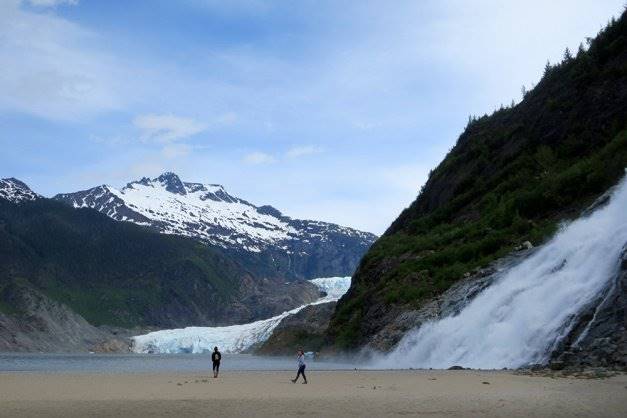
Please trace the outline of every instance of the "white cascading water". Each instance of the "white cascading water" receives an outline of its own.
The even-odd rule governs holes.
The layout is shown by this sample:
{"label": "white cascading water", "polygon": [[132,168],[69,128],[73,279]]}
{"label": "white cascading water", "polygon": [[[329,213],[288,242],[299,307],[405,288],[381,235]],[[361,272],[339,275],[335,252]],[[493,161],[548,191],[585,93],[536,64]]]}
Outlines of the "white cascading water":
{"label": "white cascading water", "polygon": [[270,318],[245,324],[217,327],[189,327],[182,329],[174,329],[157,331],[142,335],[133,337],[132,350],[137,353],[200,353],[213,351],[213,347],[218,346],[223,353],[236,353],[244,351],[253,345],[267,340],[275,329],[283,319],[298,312],[307,306],[336,301],[347,291],[350,286],[351,277],[316,278],[310,281],[328,295],[310,304],[304,305]]}
{"label": "white cascading water", "polygon": [[373,361],[372,366],[378,368],[447,368],[453,365],[474,368],[490,369],[507,367],[514,368],[533,363],[545,363],[552,348],[571,329],[572,321],[583,308],[609,288],[618,271],[620,254],[627,241],[627,180],[623,179],[613,192],[607,205],[565,226],[547,243],[524,260],[502,272],[497,280],[469,303],[459,314],[424,324],[419,328],[409,332],[392,352]]}

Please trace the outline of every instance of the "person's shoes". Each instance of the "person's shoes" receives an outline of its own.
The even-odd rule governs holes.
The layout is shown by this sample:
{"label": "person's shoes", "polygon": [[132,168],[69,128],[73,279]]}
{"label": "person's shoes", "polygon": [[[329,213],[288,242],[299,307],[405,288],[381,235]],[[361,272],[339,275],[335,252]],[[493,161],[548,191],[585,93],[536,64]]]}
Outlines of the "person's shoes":
{"label": "person's shoes", "polygon": [[307,381],[305,381],[301,384],[307,384]]}

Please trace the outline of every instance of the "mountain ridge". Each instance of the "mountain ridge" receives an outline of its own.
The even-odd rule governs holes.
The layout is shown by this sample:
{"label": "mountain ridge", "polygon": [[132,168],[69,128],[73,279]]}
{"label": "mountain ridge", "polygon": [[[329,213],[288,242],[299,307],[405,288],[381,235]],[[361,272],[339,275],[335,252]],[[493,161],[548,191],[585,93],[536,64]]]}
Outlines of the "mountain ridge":
{"label": "mountain ridge", "polygon": [[153,179],[145,177],[129,183],[119,190],[111,186],[104,185],[73,193],[58,194],[53,198],[76,208],[87,207],[95,209],[118,221],[130,222],[149,227],[161,233],[187,236],[224,249],[235,254],[236,258],[253,269],[263,268],[265,274],[285,277],[289,279],[308,279],[352,274],[360,258],[377,236],[373,234],[323,221],[293,219],[272,206],[256,206],[243,199],[229,194],[222,185],[184,182],[175,173],[167,172]]}
{"label": "mountain ridge", "polygon": [[[41,198],[17,203],[0,198],[0,293],[19,282],[29,284],[24,289],[31,288],[52,300],[66,305],[93,325],[108,325],[122,327],[156,327],[163,328],[192,325],[224,325],[247,322],[279,313],[288,308],[315,300],[319,295],[314,286],[303,282],[286,283],[278,278],[256,276],[218,249],[181,236],[159,234],[149,229],[130,223],[119,223],[92,209],[75,209],[57,201]],[[12,303],[0,301],[0,311],[12,312]]]}
{"label": "mountain ridge", "polygon": [[19,203],[25,201],[31,201],[42,197],[30,189],[30,187],[23,182],[13,177],[0,179],[0,199],[8,200],[14,203]]}

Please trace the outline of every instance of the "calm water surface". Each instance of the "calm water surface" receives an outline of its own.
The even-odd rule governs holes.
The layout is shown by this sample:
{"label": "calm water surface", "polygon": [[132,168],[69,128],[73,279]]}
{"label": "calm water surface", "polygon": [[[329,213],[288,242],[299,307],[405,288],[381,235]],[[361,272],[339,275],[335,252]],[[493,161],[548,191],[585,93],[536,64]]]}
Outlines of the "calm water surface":
{"label": "calm water surface", "polygon": [[[211,354],[66,354],[2,353],[0,357],[0,372],[90,373],[140,373],[163,372],[211,372]],[[233,370],[237,371],[292,370],[296,369],[296,359],[287,357],[262,357],[244,354],[223,354],[221,371]],[[343,370],[354,369],[357,365],[344,362],[324,361],[316,361],[308,358],[307,365],[308,370]]]}

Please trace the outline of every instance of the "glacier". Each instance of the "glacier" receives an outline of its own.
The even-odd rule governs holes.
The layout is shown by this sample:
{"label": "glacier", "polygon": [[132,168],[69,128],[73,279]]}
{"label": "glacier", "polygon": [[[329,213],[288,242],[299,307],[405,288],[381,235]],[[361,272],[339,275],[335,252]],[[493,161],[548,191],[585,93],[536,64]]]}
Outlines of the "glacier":
{"label": "glacier", "polygon": [[507,267],[495,277],[495,282],[468,303],[458,314],[427,323],[407,333],[392,352],[374,359],[371,366],[375,368],[447,368],[454,365],[473,368],[493,369],[506,367],[515,368],[535,363],[545,364],[554,348],[572,329],[584,307],[603,296],[620,270],[620,256],[627,243],[627,180],[623,179],[611,192],[609,203],[561,228],[551,240],[522,260]]}
{"label": "glacier", "polygon": [[133,337],[131,349],[137,353],[164,353],[168,354],[181,353],[203,353],[212,351],[214,346],[218,346],[223,353],[239,353],[258,343],[265,341],[270,337],[273,331],[283,319],[300,311],[308,306],[337,301],[350,287],[351,277],[332,277],[309,280],[327,295],[315,301],[315,302],[297,307],[274,317],[245,324],[217,327],[189,327],[178,329],[161,330]]}

